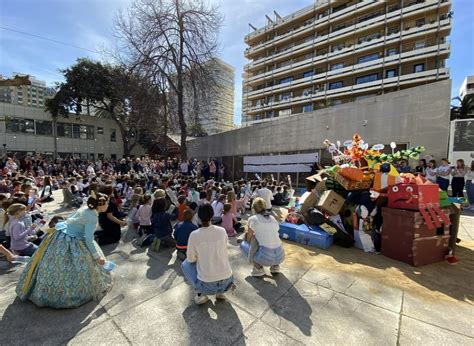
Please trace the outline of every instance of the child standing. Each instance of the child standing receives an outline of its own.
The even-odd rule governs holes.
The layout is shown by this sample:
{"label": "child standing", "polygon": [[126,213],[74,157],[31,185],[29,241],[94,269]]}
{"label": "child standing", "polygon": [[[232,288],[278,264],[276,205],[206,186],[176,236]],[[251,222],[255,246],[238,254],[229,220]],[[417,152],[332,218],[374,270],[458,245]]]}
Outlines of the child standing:
{"label": "child standing", "polygon": [[147,194],[147,195],[143,196],[142,204],[138,210],[136,216],[139,222],[139,231],[140,235],[145,234],[151,234],[152,232],[152,226],[151,219],[152,215],[151,196]]}
{"label": "child standing", "polygon": [[26,211],[26,206],[18,203],[13,203],[7,210],[7,215],[9,219],[9,233],[11,237],[11,249],[17,253],[21,256],[32,256],[36,250],[37,246],[29,241],[36,241],[37,237],[32,235],[32,229],[26,227],[22,219],[25,217]]}
{"label": "child standing", "polygon": [[188,242],[191,232],[192,232],[199,228],[191,222],[194,215],[193,211],[190,209],[186,209],[183,213],[183,222],[178,223],[175,227],[174,238],[176,241],[177,257],[182,260],[186,260],[186,254],[188,246]]}
{"label": "child standing", "polygon": [[228,236],[231,237],[235,237],[236,235],[236,230],[240,228],[240,222],[239,224],[234,213],[232,213],[232,206],[230,203],[226,203],[224,206],[222,218],[222,225],[221,225],[226,231]]}

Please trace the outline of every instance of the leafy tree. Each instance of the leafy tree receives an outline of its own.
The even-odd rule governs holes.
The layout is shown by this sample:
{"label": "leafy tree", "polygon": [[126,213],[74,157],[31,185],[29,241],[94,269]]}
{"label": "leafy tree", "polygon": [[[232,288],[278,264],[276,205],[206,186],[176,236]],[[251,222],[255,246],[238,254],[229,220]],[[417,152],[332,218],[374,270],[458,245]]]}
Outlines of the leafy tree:
{"label": "leafy tree", "polygon": [[467,94],[469,95],[465,95],[463,98],[457,97],[453,98],[453,100],[455,100],[459,102],[457,106],[452,104],[451,109],[451,120],[460,119],[466,119],[474,117],[474,94]]}
{"label": "leafy tree", "polygon": [[132,73],[123,67],[104,64],[86,59],[79,59],[74,65],[62,71],[65,81],[57,85],[57,92],[54,97],[46,101],[46,108],[55,119],[59,116],[68,117],[71,112],[80,116],[86,107],[89,113],[90,106],[94,111],[94,115],[98,117],[107,117],[113,120],[119,128],[123,144],[125,156],[129,156],[131,151],[138,142],[141,133],[160,128],[157,123],[152,123],[157,127],[152,127],[149,119],[153,119],[159,107],[158,102],[159,98],[155,97],[158,91],[142,81],[138,75]]}

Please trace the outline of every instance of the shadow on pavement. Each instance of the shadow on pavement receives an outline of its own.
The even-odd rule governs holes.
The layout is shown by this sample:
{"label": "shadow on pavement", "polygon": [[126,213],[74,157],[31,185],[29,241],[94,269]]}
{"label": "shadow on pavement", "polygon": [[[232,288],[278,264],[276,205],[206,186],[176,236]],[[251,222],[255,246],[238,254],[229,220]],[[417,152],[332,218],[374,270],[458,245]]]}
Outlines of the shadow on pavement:
{"label": "shadow on pavement", "polygon": [[[106,313],[106,308],[102,307],[95,310],[99,302],[93,301],[74,309],[63,309],[59,310],[47,308],[40,308],[29,302],[24,302],[17,298],[6,308],[0,323],[0,329],[2,332],[1,344],[8,345],[32,344],[41,340],[45,341],[49,344],[63,344],[75,337],[80,332],[89,325]],[[111,303],[118,304],[118,300]]]}
{"label": "shadow on pavement", "polygon": [[[277,286],[290,287],[289,291],[284,294],[282,298],[278,300],[278,304],[272,303],[274,300],[274,292],[277,291],[274,286],[270,282],[250,276],[246,277],[246,281],[252,285],[255,289],[257,294],[269,302],[270,307],[275,314],[292,323],[306,336],[311,336],[312,322],[310,317],[312,313],[312,309],[306,300],[306,299],[301,296],[297,289],[293,287],[290,281],[281,273],[275,276],[268,276],[274,280]],[[294,313],[294,308],[288,309],[281,301],[285,301],[285,297],[288,298],[292,305],[297,307],[298,311],[298,315]]]}
{"label": "shadow on pavement", "polygon": [[184,310],[182,315],[187,326],[190,337],[190,341],[191,345],[230,345],[243,335],[243,327],[239,318],[232,305],[226,301],[218,301],[214,304],[210,301],[203,305],[198,306],[193,303]]}

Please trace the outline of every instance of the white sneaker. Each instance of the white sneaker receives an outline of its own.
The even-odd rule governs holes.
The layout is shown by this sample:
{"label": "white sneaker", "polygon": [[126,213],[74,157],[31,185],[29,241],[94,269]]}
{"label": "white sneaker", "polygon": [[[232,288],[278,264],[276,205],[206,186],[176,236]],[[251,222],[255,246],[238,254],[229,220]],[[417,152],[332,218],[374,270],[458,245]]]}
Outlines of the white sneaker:
{"label": "white sneaker", "polygon": [[196,294],[196,297],[195,295],[194,300],[195,304],[200,305],[201,305],[207,302],[210,299],[205,295],[200,295]]}
{"label": "white sneaker", "polygon": [[254,277],[261,277],[265,275],[265,272],[263,268],[257,268],[254,266],[252,270],[251,275]]}
{"label": "white sneaker", "polygon": [[226,298],[225,294],[221,293],[222,294],[217,294],[216,297],[217,300],[224,300],[222,301],[226,300]]}
{"label": "white sneaker", "polygon": [[273,265],[275,266],[271,266],[270,269],[271,274],[276,274],[280,273],[280,266],[278,265]]}

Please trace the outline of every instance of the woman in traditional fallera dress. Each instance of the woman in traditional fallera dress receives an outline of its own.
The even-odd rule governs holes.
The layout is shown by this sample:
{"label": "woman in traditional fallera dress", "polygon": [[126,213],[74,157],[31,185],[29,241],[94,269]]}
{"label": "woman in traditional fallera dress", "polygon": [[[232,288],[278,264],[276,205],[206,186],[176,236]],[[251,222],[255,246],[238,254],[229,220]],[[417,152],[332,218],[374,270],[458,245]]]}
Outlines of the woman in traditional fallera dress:
{"label": "woman in traditional fallera dress", "polygon": [[103,297],[112,286],[111,274],[102,267],[105,262],[104,255],[94,239],[94,232],[96,228],[99,213],[106,211],[108,204],[108,196],[101,194],[96,195],[93,191],[87,202],[87,207],[81,209],[65,221],[57,224],[54,231],[45,238],[24,270],[18,283],[16,291],[20,299],[24,301],[29,299],[38,306],[45,306],[55,308],[74,308],[93,300],[97,300]]}

